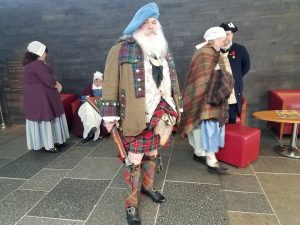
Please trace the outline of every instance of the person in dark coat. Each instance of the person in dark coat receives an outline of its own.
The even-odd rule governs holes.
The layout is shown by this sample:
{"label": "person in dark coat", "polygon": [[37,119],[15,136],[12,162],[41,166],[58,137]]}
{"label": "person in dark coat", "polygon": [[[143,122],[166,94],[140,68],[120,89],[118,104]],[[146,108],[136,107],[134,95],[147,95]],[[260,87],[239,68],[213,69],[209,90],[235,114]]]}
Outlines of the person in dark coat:
{"label": "person in dark coat", "polygon": [[85,138],[81,142],[86,143],[92,140],[96,141],[99,138],[103,138],[109,135],[104,127],[102,119],[100,115],[89,103],[85,101],[86,96],[95,97],[102,97],[103,74],[96,70],[93,77],[93,81],[86,87],[82,93],[81,98],[82,105],[75,111],[73,122],[73,132],[76,136]]}
{"label": "person in dark coat", "polygon": [[227,55],[230,62],[233,77],[235,82],[233,95],[229,99],[229,123],[236,123],[236,116],[240,114],[242,110],[242,103],[243,81],[243,77],[246,75],[250,68],[250,60],[248,52],[244,46],[236,43],[233,43],[233,39],[234,33],[238,31],[238,28],[231,22],[227,22],[220,25],[226,32],[227,38],[224,47],[222,47],[221,52]]}
{"label": "person in dark coat", "polygon": [[59,94],[62,88],[61,84],[55,80],[53,72],[45,62],[47,56],[48,50],[46,46],[40,42],[34,41],[28,45],[23,61],[24,69],[23,80],[24,78],[24,109],[26,121],[26,132],[27,146],[29,150],[38,150],[44,147],[47,152],[58,152],[61,145],[66,142],[66,139],[69,138],[69,132],[64,110]]}

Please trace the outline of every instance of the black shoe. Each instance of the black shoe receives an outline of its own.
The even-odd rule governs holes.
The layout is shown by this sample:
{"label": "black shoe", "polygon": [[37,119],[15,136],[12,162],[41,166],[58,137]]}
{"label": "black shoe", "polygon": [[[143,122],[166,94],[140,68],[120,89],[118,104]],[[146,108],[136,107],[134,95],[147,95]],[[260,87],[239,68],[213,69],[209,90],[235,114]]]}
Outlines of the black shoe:
{"label": "black shoe", "polygon": [[55,143],[54,146],[59,149],[65,146],[64,143],[60,144],[59,143]]}
{"label": "black shoe", "polygon": [[138,209],[136,207],[132,206],[126,209],[126,213],[127,221],[129,225],[140,225],[141,223],[140,217],[139,217],[138,213]]}
{"label": "black shoe", "polygon": [[62,151],[58,148],[56,147],[53,148],[51,148],[47,150],[46,148],[45,150],[46,152],[55,153]]}
{"label": "black shoe", "polygon": [[194,160],[201,163],[202,164],[206,165],[206,157],[204,156],[197,156],[195,153],[193,156],[193,160]]}
{"label": "black shoe", "polygon": [[220,175],[224,175],[228,174],[229,169],[226,168],[221,166],[222,165],[219,165],[215,167],[212,167],[208,165],[207,164],[208,172],[213,173],[219,174]]}
{"label": "black shoe", "polygon": [[153,188],[149,189],[151,190],[146,190],[142,185],[141,189],[141,193],[142,193],[151,198],[152,200],[153,201],[157,203],[163,203],[167,200],[166,199],[163,195]]}
{"label": "black shoe", "polygon": [[93,127],[88,134],[86,138],[82,140],[82,143],[87,143],[91,141],[92,140],[93,140],[95,132],[96,132],[96,127]]}

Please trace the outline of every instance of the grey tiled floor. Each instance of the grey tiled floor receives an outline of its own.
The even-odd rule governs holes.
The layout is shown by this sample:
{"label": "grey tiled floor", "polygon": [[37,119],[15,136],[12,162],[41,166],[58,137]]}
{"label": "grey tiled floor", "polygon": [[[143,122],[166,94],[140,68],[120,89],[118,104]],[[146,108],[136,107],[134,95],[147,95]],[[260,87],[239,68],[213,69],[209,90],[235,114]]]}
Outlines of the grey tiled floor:
{"label": "grey tiled floor", "polygon": [[[123,166],[117,158],[116,149],[111,138],[100,140],[83,145],[78,138],[72,137],[64,148],[62,152],[53,154],[40,151],[27,151],[24,125],[19,125],[0,131],[0,225],[7,225],[13,224],[24,225],[126,225],[123,201],[126,191],[123,179]],[[221,176],[208,173],[206,167],[192,160],[193,151],[186,141],[176,137],[171,147],[162,150],[164,169],[156,178],[155,185],[167,198],[167,202],[163,205],[157,205],[144,196],[140,196],[139,210],[143,225],[251,225],[300,225],[299,211],[300,207],[300,161],[280,156],[271,149],[278,144],[278,138],[266,128],[262,128],[260,155],[259,159],[251,165],[244,169],[240,169],[227,165],[231,170],[231,175]]]}

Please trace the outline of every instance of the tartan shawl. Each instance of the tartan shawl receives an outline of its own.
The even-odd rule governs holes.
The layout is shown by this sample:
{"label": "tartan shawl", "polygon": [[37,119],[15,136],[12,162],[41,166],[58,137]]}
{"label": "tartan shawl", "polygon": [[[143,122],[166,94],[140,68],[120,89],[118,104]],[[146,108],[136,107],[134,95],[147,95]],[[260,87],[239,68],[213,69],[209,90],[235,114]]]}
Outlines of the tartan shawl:
{"label": "tartan shawl", "polygon": [[209,88],[208,86],[207,95],[207,103],[213,105],[218,105],[224,103],[224,101],[228,101],[229,96],[232,92],[234,84],[233,76],[229,73],[226,73],[221,70],[215,70],[211,78]]}
{"label": "tartan shawl", "polygon": [[[121,65],[124,63],[128,63],[132,65],[132,69],[134,77],[134,82],[135,94],[137,98],[144,97],[145,97],[145,79],[144,60],[144,56],[143,52],[141,48],[135,40],[131,37],[119,41],[123,41],[122,46],[121,46],[118,58],[118,64]],[[177,93],[176,87],[177,73],[176,75],[175,65],[174,61],[173,56],[169,50],[165,58],[169,66],[169,70],[171,83],[172,92],[173,94]]]}
{"label": "tartan shawl", "polygon": [[223,73],[229,73],[226,72],[224,63],[219,54],[209,43],[203,47],[199,49],[194,53],[189,69],[188,73],[187,73],[183,90],[183,111],[180,123],[178,127],[178,132],[183,136],[199,126],[200,122],[204,120],[213,119],[219,121],[221,125],[225,124],[228,119],[228,105],[226,101],[221,104],[217,105],[211,105],[207,103],[207,97],[208,89],[210,85],[211,79],[215,71],[215,67],[218,62],[220,67]]}

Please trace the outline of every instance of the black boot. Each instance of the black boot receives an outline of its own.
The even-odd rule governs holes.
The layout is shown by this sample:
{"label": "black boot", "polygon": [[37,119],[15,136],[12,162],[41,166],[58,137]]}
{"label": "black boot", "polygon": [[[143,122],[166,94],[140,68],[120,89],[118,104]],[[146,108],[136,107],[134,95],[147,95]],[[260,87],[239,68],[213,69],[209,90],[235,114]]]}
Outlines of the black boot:
{"label": "black boot", "polygon": [[229,171],[230,170],[218,164],[216,167],[212,167],[208,165],[207,164],[208,172],[213,173],[219,174],[220,175],[224,175],[228,174]]}
{"label": "black boot", "polygon": [[93,140],[95,132],[96,132],[97,128],[95,127],[93,127],[88,134],[86,138],[82,140],[82,143],[87,143],[91,141],[92,140]]}
{"label": "black boot", "polygon": [[152,199],[152,201],[156,203],[160,203],[160,204],[165,202],[166,200],[166,199],[163,195],[153,188],[149,190],[145,189],[142,185],[141,189],[141,193],[146,195],[147,196]]}
{"label": "black boot", "polygon": [[141,223],[141,221],[138,213],[138,209],[136,207],[132,206],[126,209],[126,214],[128,225],[140,225]]}
{"label": "black boot", "polygon": [[201,163],[201,164],[206,165],[206,157],[204,156],[197,156],[195,153],[193,156],[193,160],[194,160]]}

